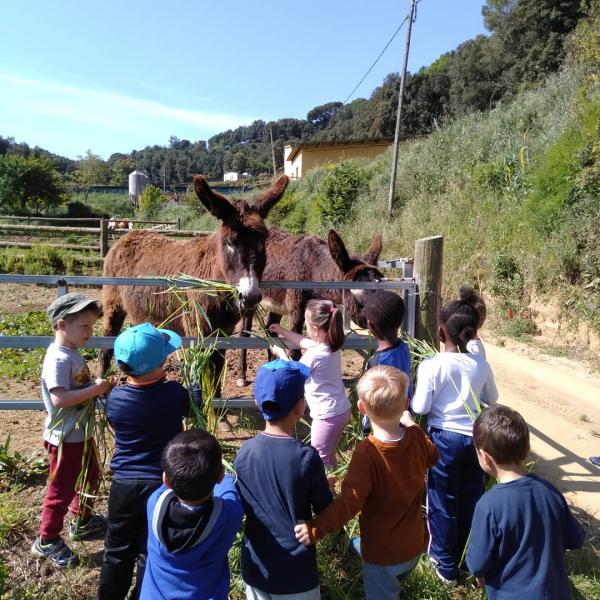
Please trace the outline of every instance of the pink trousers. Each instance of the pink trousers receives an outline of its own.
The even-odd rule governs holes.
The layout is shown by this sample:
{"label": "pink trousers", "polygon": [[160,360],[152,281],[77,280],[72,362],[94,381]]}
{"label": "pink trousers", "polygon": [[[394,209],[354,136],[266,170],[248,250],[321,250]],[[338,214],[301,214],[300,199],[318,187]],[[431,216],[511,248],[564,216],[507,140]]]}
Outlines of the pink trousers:
{"label": "pink trousers", "polygon": [[335,468],[337,467],[336,448],[338,442],[345,427],[351,419],[351,411],[349,408],[347,411],[329,418],[319,419],[313,419],[311,427],[311,444],[318,452],[325,466]]}

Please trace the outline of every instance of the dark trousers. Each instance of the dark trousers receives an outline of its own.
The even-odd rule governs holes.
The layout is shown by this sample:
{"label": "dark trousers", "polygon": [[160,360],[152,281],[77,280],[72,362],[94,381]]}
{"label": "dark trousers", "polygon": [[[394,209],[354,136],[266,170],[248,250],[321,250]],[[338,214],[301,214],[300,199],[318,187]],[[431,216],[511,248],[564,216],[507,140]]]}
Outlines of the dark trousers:
{"label": "dark trousers", "polygon": [[[47,540],[54,539],[59,536],[63,528],[64,518],[70,506],[74,517],[87,518],[90,514],[93,507],[93,498],[97,491],[99,480],[99,469],[94,440],[90,439],[84,442],[63,442],[60,448],[45,441],[44,445],[49,454],[50,460],[48,484],[43,504],[41,524],[38,535]],[[83,494],[80,502],[79,491]]]}
{"label": "dark trousers", "polygon": [[105,548],[101,567],[98,600],[124,600],[130,588],[133,576],[134,566],[137,559],[136,591],[134,597],[139,598],[147,554],[147,522],[146,507],[149,496],[163,483],[159,480],[127,479],[113,479],[110,491],[108,505],[108,527],[105,540]]}
{"label": "dark trousers", "polygon": [[427,489],[427,507],[430,538],[429,556],[437,563],[439,572],[447,579],[455,579],[468,538],[475,506],[484,491],[484,472],[479,466],[472,437],[431,427],[430,436],[439,451],[440,458],[437,464],[429,470]]}

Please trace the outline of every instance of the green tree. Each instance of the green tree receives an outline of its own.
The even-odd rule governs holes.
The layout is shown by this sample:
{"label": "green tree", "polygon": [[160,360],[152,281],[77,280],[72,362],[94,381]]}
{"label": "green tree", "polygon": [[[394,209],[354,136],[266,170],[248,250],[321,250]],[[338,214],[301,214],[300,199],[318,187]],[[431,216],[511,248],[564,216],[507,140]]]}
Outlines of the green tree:
{"label": "green tree", "polygon": [[110,168],[110,185],[127,186],[128,184],[128,176],[135,168],[135,163],[132,159],[127,158],[117,159]]}
{"label": "green tree", "polygon": [[39,212],[64,203],[66,199],[60,175],[55,169],[51,160],[46,158],[26,157],[18,155],[1,155],[0,160],[0,211],[6,214],[15,214],[24,215]]}
{"label": "green tree", "polygon": [[154,218],[163,207],[167,201],[167,197],[156,187],[150,184],[144,190],[140,196],[139,201],[139,209],[143,217],[150,219]]}
{"label": "green tree", "polygon": [[109,166],[100,156],[96,155],[88,149],[85,156],[79,156],[76,168],[72,174],[73,181],[85,189],[85,200],[87,200],[91,185],[105,185],[109,183]]}

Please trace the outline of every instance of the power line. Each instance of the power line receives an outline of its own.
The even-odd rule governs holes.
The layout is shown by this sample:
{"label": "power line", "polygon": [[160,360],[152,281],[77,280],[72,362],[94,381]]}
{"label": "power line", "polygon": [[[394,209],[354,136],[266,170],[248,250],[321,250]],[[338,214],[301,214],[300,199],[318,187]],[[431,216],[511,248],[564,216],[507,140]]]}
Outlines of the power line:
{"label": "power line", "polygon": [[372,70],[383,55],[389,46],[401,29],[408,19],[408,16],[404,18],[404,19],[399,26],[376,59],[370,67],[365,74],[357,84],[343,102],[345,105],[349,98],[351,98],[354,93],[366,78]]}

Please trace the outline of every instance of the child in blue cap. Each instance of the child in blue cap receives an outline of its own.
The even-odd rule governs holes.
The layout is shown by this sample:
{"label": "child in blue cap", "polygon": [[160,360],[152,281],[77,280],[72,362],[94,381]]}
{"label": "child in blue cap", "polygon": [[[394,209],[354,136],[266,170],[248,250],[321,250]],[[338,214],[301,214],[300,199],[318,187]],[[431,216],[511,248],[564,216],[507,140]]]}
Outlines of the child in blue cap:
{"label": "child in blue cap", "polygon": [[235,460],[234,466],[238,477],[237,484],[243,502],[246,519],[241,558],[243,579],[246,585],[246,595],[249,600],[292,600],[319,600],[320,591],[315,548],[302,545],[295,539],[294,528],[297,521],[309,519],[323,510],[333,500],[323,464],[316,449],[295,439],[294,434],[295,424],[302,418],[305,409],[304,384],[309,372],[305,365],[296,361],[275,360],[261,366],[257,372],[254,387],[255,400],[265,419],[265,430],[243,445]]}
{"label": "child in blue cap", "polygon": [[146,560],[147,525],[146,504],[149,497],[162,483],[161,455],[167,443],[183,430],[182,419],[189,414],[189,393],[178,381],[166,380],[163,366],[168,356],[181,346],[182,341],[178,334],[169,330],[156,328],[148,322],[127,329],[116,338],[114,346],[115,363],[128,375],[127,384],[112,389],[107,402],[107,416],[115,435],[115,450],[110,466],[113,476],[108,505],[108,527],[105,540],[105,549],[101,568],[98,599],[103,600],[120,600],[126,598],[132,581],[134,568],[137,559],[136,592],[135,598],[139,597]]}

